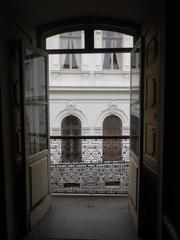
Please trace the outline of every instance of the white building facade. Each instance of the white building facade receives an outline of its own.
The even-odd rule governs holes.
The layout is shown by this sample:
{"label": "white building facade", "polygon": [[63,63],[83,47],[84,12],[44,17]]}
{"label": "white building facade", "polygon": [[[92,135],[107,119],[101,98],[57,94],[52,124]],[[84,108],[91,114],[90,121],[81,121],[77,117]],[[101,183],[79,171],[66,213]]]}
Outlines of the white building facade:
{"label": "white building facade", "polygon": [[[82,135],[103,135],[103,130],[102,128],[104,119],[110,115],[115,115],[119,117],[122,122],[122,135],[129,135],[129,112],[130,106],[129,102],[130,96],[130,53],[106,53],[104,54],[73,54],[51,55],[49,57],[49,91],[50,113],[50,135],[61,135],[61,124],[63,119],[69,115],[77,116],[80,120],[82,125]],[[95,30],[95,47],[100,48],[105,47],[109,48],[124,47],[132,47],[133,42],[133,38],[124,34]],[[47,48],[53,49],[56,48],[72,49],[79,48],[83,48],[84,44],[84,31],[80,32],[75,32],[71,35],[65,34],[60,34],[47,39]]]}
{"label": "white building facade", "polygon": [[[121,135],[129,136],[130,120],[130,53],[119,53],[107,52],[109,53],[87,54],[55,54],[49,55],[49,94],[50,116],[51,152],[51,176],[52,192],[59,193],[118,193],[123,194],[128,192],[129,182],[129,138],[104,140],[102,137],[108,135],[112,137]],[[133,37],[123,34],[106,31],[95,30],[94,35],[94,42],[95,48],[127,48],[133,46]],[[84,31],[75,32],[60,34],[47,39],[47,49],[84,49]],[[83,136],[83,139],[62,139],[61,136]],[[79,121],[78,126],[72,126],[72,119]],[[58,140],[57,136],[61,137]]]}

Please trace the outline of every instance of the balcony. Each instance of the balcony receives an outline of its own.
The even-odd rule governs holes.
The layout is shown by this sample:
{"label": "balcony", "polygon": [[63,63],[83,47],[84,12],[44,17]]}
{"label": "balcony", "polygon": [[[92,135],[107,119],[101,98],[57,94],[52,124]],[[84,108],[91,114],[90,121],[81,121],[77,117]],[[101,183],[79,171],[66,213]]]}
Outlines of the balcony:
{"label": "balcony", "polygon": [[120,194],[124,195],[128,194],[129,188],[129,163],[130,159],[129,156],[130,152],[129,150],[130,144],[129,136],[58,136],[50,136],[50,157],[51,179],[51,192],[54,193],[98,194]]}

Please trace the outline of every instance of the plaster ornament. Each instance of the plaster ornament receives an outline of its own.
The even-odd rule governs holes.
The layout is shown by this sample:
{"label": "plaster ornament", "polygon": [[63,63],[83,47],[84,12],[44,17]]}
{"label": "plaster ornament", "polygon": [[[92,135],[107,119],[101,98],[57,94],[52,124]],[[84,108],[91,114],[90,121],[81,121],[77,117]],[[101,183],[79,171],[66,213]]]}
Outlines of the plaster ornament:
{"label": "plaster ornament", "polygon": [[76,108],[75,104],[74,104],[71,102],[70,102],[65,106],[67,106],[67,110],[69,114],[73,114],[75,112],[75,108]]}
{"label": "plaster ornament", "polygon": [[111,102],[108,104],[109,108],[109,113],[111,114],[115,114],[117,111],[117,104],[115,102]]}

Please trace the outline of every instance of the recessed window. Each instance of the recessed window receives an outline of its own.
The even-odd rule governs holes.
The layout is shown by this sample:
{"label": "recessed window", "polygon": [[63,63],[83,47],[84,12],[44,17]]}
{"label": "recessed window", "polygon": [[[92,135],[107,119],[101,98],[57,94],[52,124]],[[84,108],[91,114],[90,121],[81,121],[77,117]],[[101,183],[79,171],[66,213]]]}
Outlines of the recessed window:
{"label": "recessed window", "polygon": [[71,115],[65,117],[62,122],[61,125],[61,135],[66,137],[69,136],[70,138],[61,140],[62,158],[62,162],[80,162],[82,159],[81,148],[82,146],[81,139],[72,138],[70,137],[80,136],[81,134],[81,123],[80,119],[75,116]]}
{"label": "recessed window", "polygon": [[[94,44],[95,48],[103,48],[107,49],[116,48],[132,48],[133,46],[133,37],[129,35],[124,34],[117,32],[109,31],[95,30],[94,33]],[[123,62],[124,54],[126,53],[118,53],[120,52],[114,53],[107,53],[103,54],[103,58],[102,61],[103,61],[102,66],[104,70],[122,70],[123,68]]]}
{"label": "recessed window", "polygon": [[107,31],[102,31],[102,42],[103,48],[119,48],[123,47],[123,34],[115,32]]}
{"label": "recessed window", "polygon": [[[72,32],[68,32],[60,34],[47,38],[46,43],[46,48],[49,49],[62,49],[66,50],[71,49],[80,49],[84,48],[84,31],[74,31]],[[62,54],[59,56],[55,55],[50,57],[53,61],[55,57],[56,58],[56,62],[59,62],[59,65],[57,63],[56,69],[59,69],[59,66],[62,71],[64,68],[64,70],[69,69],[67,70],[74,69],[80,69],[81,61],[81,59],[80,54],[75,54],[71,53],[73,54]]]}
{"label": "recessed window", "polygon": [[[116,161],[121,160],[122,148],[122,140],[120,139],[114,139],[110,138],[112,139],[104,139],[103,142],[103,161]],[[122,122],[120,118],[118,116],[114,115],[110,115],[106,117],[103,122],[103,136],[111,136],[109,137],[118,136],[122,136]]]}
{"label": "recessed window", "polygon": [[132,48],[133,46],[133,37],[129,35],[117,32],[111,31],[95,30],[94,33],[94,44],[95,48]]}
{"label": "recessed window", "polygon": [[[90,57],[82,54],[77,54],[78,49],[80,50],[85,48],[85,40],[84,36],[86,31],[75,31],[63,33],[47,38],[46,43],[46,47],[49,52],[52,50],[60,50],[58,55],[56,52],[50,52],[49,57],[50,70],[54,71],[54,73],[58,71],[66,74],[70,70],[77,73],[81,71],[88,70],[90,65],[92,64]],[[133,37],[122,33],[110,31],[96,30],[94,32],[94,43],[95,49],[110,49],[110,51],[105,51],[105,53],[101,53],[97,54],[96,60],[96,70],[108,72],[113,70],[113,72],[125,72],[129,71],[130,67],[130,55],[127,51],[127,48],[132,48],[133,46]],[[111,52],[110,53],[111,49],[117,49],[118,52]],[[126,48],[126,52],[123,52],[123,48]],[[119,47],[122,51],[118,51]]]}
{"label": "recessed window", "polygon": [[122,69],[122,54],[120,53],[105,53],[103,56],[103,69],[107,69],[108,70],[113,69],[111,70],[116,69]]}
{"label": "recessed window", "polygon": [[[107,31],[103,31],[102,34],[102,44],[103,48],[121,48],[123,44],[123,34],[114,32]],[[105,53],[103,59],[103,69],[122,69],[122,54],[120,53]]]}
{"label": "recessed window", "polygon": [[80,64],[81,60],[80,56],[81,58],[80,54],[62,54],[60,57],[61,70],[62,69],[80,69]]}
{"label": "recessed window", "polygon": [[56,35],[53,36],[46,39],[46,49],[83,49],[84,47],[84,31],[72,31],[74,32],[69,32],[63,33]]}

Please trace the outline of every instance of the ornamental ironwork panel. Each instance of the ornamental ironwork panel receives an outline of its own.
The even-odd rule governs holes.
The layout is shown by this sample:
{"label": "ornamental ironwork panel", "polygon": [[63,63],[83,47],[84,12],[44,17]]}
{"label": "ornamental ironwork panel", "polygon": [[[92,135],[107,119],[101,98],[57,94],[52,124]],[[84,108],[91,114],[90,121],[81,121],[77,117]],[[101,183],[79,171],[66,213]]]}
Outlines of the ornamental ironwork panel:
{"label": "ornamental ironwork panel", "polygon": [[[52,193],[87,193],[92,194],[109,193],[127,194],[129,190],[129,137],[101,137],[94,136],[72,137],[62,137],[52,136],[51,139],[50,151],[51,171],[51,187]],[[65,146],[62,151],[62,145],[67,139],[81,142],[81,152],[77,154],[77,150],[74,151],[67,148],[67,153],[64,153]],[[61,161],[64,159],[63,154],[67,154],[69,161],[67,157],[67,162]],[[106,146],[106,158],[103,157],[104,149]],[[109,151],[110,160],[107,159],[107,148]],[[77,162],[77,155],[79,159]],[[72,159],[76,159],[73,162]]]}

